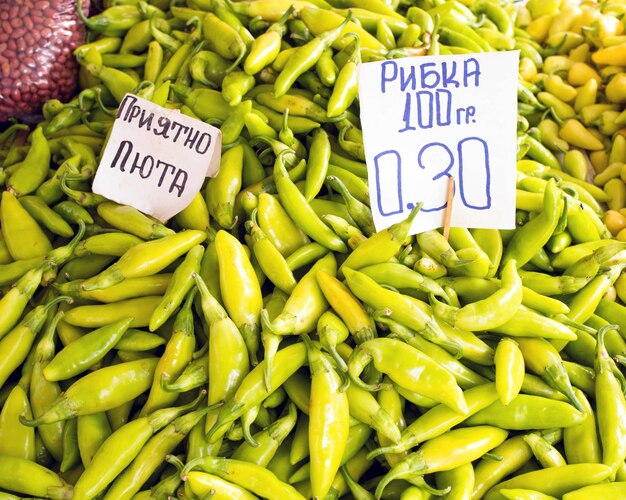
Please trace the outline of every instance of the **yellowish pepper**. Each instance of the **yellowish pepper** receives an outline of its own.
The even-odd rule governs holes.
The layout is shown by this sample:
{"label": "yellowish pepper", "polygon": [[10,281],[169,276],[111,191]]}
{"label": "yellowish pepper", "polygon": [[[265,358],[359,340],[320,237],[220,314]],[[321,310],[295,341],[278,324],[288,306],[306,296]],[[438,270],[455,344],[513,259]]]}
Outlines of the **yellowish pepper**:
{"label": "yellowish pepper", "polygon": [[570,144],[570,145],[589,150],[599,150],[604,149],[604,144],[592,134],[589,131],[579,120],[573,118],[566,121],[561,128],[559,132],[559,136]]}

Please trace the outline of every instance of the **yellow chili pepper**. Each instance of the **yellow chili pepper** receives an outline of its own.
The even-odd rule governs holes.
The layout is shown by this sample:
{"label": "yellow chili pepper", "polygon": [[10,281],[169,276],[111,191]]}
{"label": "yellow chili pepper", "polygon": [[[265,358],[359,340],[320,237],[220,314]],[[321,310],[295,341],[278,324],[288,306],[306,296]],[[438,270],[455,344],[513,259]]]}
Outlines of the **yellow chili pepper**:
{"label": "yellow chili pepper", "polygon": [[591,58],[594,63],[600,65],[613,65],[626,66],[626,43],[622,43],[615,45],[601,48],[592,54]]}
{"label": "yellow chili pepper", "polygon": [[590,79],[595,79],[599,84],[602,83],[602,79],[596,70],[591,66],[583,62],[576,62],[571,65],[568,72],[567,79],[570,85],[577,87],[586,83]]}
{"label": "yellow chili pepper", "polygon": [[559,132],[559,136],[571,145],[589,150],[599,150],[604,149],[604,144],[598,139],[578,120],[573,118],[567,120],[561,128]]}
{"label": "yellow chili pepper", "polygon": [[577,91],[574,87],[563,81],[563,79],[558,75],[553,74],[548,76],[544,81],[544,88],[549,92],[563,101],[570,103],[577,97]]}
{"label": "yellow chili pepper", "polygon": [[219,230],[215,238],[215,244],[219,266],[220,284],[220,289],[224,307],[243,335],[248,349],[251,361],[256,365],[256,353],[259,346],[259,324],[260,312],[263,304],[261,289],[258,279],[244,246],[233,236],[223,230]]}
{"label": "yellow chili pepper", "polygon": [[494,360],[496,375],[496,389],[502,403],[506,406],[520,392],[524,378],[525,371],[524,366],[524,359],[516,341],[510,338],[505,337],[499,341],[495,351]]}
{"label": "yellow chili pepper", "polygon": [[622,103],[626,102],[626,73],[620,72],[613,76],[605,88],[606,96],[610,102],[615,103]]}
{"label": "yellow chili pepper", "polygon": [[339,391],[341,384],[341,379],[328,360],[316,346],[304,335],[311,373],[311,388],[309,418],[309,444],[311,459],[310,473],[313,497],[323,498],[328,492],[340,465],[348,439],[350,410],[347,393]]}
{"label": "yellow chili pepper", "polygon": [[104,288],[120,282],[127,278],[150,276],[162,270],[194,246],[204,241],[207,235],[204,231],[192,230],[187,230],[155,240],[136,245],[127,250],[118,261],[94,277],[86,281],[81,285],[81,289],[86,291]]}

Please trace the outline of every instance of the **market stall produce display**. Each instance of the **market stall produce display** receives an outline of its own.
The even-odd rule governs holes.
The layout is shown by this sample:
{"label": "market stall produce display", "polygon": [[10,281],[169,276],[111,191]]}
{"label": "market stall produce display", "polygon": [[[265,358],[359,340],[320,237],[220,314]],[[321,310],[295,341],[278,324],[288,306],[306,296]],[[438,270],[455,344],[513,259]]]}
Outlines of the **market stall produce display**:
{"label": "market stall produce display", "polygon": [[[373,0],[139,1],[105,1],[105,11],[84,19],[89,39],[75,50],[80,88],[70,102],[46,101],[38,125],[7,124],[0,136],[0,287],[0,488],[8,499],[24,496],[66,499],[183,498],[436,498],[623,498],[626,494],[626,280],[621,273],[626,265],[626,41],[623,2],[528,1],[524,6],[492,0],[391,2]],[[362,62],[398,57],[462,54],[496,50],[520,50],[516,230],[450,228],[448,240],[436,229],[411,236],[409,227],[421,208],[418,204],[404,220],[376,233],[373,226],[358,103],[356,67]],[[182,212],[165,223],[91,192],[92,180],[120,103],[128,92],[219,127],[222,133],[221,169]]]}

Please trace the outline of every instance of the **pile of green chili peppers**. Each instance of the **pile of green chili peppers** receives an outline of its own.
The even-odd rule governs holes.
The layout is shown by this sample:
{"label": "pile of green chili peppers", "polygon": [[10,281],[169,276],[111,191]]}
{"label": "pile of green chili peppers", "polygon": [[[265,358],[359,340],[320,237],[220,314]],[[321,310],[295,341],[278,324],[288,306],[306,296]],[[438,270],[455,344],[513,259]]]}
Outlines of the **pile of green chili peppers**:
{"label": "pile of green chili peppers", "polygon": [[[516,230],[450,228],[448,240],[437,230],[408,236],[420,204],[402,221],[376,233],[373,226],[358,109],[356,70],[360,62],[407,56],[459,54],[518,48],[539,67],[544,54],[518,25],[518,7],[497,1],[267,0],[231,2],[227,0],[105,1],[105,11],[85,20],[90,40],[74,52],[80,64],[80,90],[71,102],[47,101],[43,121],[32,129],[16,122],[0,135],[0,287],[0,491],[0,498],[107,499],[252,498],[550,499],[624,498],[626,494],[626,314],[623,270],[626,265],[626,243],[613,239],[602,220],[606,193],[583,179],[566,174],[552,152],[529,133],[529,120],[520,114]],[[119,104],[127,91],[220,127],[223,141],[220,172],[208,180],[190,205],[166,224],[91,192],[91,183]]]}

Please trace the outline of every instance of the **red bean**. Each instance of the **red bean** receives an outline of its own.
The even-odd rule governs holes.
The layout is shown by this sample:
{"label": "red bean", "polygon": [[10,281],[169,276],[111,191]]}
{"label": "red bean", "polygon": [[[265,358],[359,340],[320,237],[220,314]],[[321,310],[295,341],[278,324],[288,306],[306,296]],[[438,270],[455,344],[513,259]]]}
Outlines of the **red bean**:
{"label": "red bean", "polygon": [[[74,49],[84,41],[84,27],[76,15],[76,0],[20,0],[0,1],[0,84],[0,123],[13,117],[24,118],[38,114],[43,103],[47,100],[53,98],[69,100],[76,86],[77,65],[71,53]],[[89,0],[82,2],[87,9]]]}

